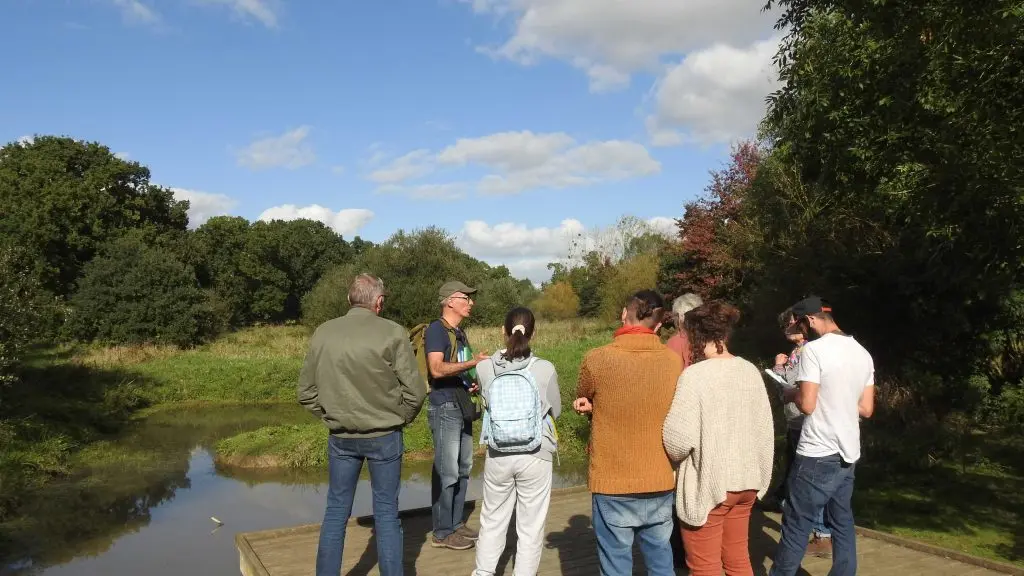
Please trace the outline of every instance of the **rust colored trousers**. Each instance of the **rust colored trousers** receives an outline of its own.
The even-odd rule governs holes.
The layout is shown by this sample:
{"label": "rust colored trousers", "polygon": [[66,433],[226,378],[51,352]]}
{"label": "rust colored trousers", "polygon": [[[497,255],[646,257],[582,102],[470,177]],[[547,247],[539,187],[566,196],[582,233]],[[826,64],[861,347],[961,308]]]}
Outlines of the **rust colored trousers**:
{"label": "rust colored trousers", "polygon": [[753,575],[748,546],[748,533],[752,507],[756,499],[756,489],[746,491],[728,493],[726,500],[711,511],[705,524],[699,528],[683,525],[682,531],[687,563],[691,576],[720,576],[724,567],[727,576],[749,576]]}

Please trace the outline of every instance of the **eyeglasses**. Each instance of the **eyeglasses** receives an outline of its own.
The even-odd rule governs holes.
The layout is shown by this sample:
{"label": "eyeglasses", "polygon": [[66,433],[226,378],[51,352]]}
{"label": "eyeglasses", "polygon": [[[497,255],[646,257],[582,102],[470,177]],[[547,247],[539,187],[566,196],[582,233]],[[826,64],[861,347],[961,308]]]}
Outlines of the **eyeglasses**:
{"label": "eyeglasses", "polygon": [[461,295],[459,296],[452,296],[449,298],[456,299],[463,299],[467,301],[472,301],[472,298],[468,296]]}

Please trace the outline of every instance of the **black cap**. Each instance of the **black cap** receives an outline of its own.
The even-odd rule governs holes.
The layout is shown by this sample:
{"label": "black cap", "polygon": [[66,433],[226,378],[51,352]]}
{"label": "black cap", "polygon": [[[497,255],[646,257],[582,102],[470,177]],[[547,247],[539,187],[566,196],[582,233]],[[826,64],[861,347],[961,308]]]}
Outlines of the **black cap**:
{"label": "black cap", "polygon": [[825,303],[820,297],[811,295],[793,305],[791,309],[793,314],[798,318],[806,316],[813,315],[823,312],[832,313],[832,308]]}

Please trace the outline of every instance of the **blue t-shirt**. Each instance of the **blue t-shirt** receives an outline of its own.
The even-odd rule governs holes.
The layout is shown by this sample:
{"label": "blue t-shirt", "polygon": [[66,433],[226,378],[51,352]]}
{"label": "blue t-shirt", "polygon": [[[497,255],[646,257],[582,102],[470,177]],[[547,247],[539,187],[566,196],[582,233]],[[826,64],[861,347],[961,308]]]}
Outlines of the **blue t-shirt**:
{"label": "blue t-shirt", "polygon": [[[449,334],[445,327],[440,320],[435,320],[427,327],[425,335],[425,353],[442,352],[444,362],[451,362],[453,357]],[[461,373],[443,378],[431,379],[431,390],[430,399],[433,404],[439,404],[449,401],[456,401],[452,389],[459,387],[467,388],[468,384]],[[465,361],[467,341],[464,331],[459,328],[455,328],[457,349],[455,353],[454,362]]]}

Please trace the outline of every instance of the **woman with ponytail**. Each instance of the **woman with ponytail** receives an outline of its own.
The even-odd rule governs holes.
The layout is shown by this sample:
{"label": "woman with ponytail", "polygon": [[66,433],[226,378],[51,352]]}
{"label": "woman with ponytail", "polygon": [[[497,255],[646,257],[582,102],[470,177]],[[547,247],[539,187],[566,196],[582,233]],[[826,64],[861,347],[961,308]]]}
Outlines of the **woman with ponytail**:
{"label": "woman with ponytail", "polygon": [[[474,576],[492,576],[505,547],[507,531],[514,510],[516,516],[517,547],[514,568],[514,576],[534,576],[537,572],[543,547],[544,531],[552,484],[552,462],[557,449],[554,421],[560,414],[561,400],[556,371],[552,363],[534,356],[530,346],[535,327],[535,317],[528,308],[518,307],[507,314],[502,330],[507,346],[476,366],[482,393],[485,403],[484,425],[480,443],[489,445],[484,467],[482,506]],[[533,402],[537,410],[536,419],[509,421],[499,412],[511,403]],[[503,427],[489,426],[490,422],[503,422]]]}

